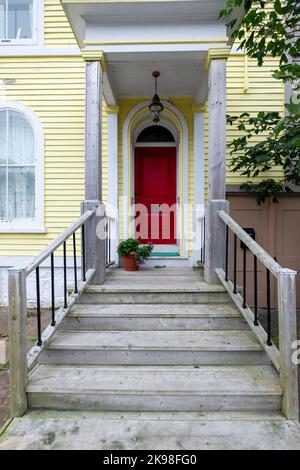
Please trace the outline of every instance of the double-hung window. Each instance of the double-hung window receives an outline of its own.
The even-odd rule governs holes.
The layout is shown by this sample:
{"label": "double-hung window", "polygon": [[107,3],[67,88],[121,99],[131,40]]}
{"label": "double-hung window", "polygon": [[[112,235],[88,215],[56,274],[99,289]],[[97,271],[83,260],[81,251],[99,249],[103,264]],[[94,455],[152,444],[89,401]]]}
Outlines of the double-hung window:
{"label": "double-hung window", "polygon": [[42,228],[43,222],[43,171],[42,132],[39,127],[35,127],[34,122],[25,114],[17,109],[1,107],[0,110],[0,163],[0,231],[6,229],[11,230],[26,229],[26,231]]}
{"label": "double-hung window", "polygon": [[37,44],[38,40],[38,3],[42,0],[0,0],[0,44],[17,44],[15,45]]}

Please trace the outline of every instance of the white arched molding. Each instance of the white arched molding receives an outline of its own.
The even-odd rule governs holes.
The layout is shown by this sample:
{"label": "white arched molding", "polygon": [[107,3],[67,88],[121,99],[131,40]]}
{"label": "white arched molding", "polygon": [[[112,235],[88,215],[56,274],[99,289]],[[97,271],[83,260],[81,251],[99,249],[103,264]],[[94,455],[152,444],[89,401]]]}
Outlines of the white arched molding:
{"label": "white arched molding", "polygon": [[[143,130],[151,126],[153,126],[153,121],[150,117],[149,119],[143,120],[136,125],[132,131],[131,138],[132,142],[135,146],[137,141],[138,137]],[[180,141],[180,133],[178,128],[173,124],[165,119],[161,118],[159,125],[169,130],[173,136],[175,140],[174,144],[175,143],[178,145]],[[165,143],[169,145],[173,143],[171,142],[167,142]],[[161,145],[161,143],[157,143],[157,145]]]}
{"label": "white arched molding", "polygon": [[[171,131],[177,141],[178,155],[178,170],[177,174],[178,182],[178,192],[177,203],[179,203],[179,218],[180,222],[177,227],[177,232],[180,239],[180,256],[188,258],[188,157],[188,126],[185,118],[179,109],[167,101],[162,101],[164,108],[160,123]],[[137,132],[142,130],[143,117],[145,117],[145,129],[147,122],[153,124],[149,117],[149,102],[145,101],[134,106],[124,121],[122,134],[123,158],[123,237],[124,239],[135,234],[129,233],[130,225],[129,223],[130,209],[132,205],[133,171],[134,143],[137,137]]]}
{"label": "white arched molding", "polygon": [[44,133],[43,126],[38,116],[32,110],[22,103],[8,100],[0,100],[0,111],[5,110],[15,111],[21,113],[30,123],[34,132],[35,146],[35,218],[21,221],[16,220],[12,222],[0,222],[0,233],[10,232],[23,233],[30,233],[45,232],[44,219]]}

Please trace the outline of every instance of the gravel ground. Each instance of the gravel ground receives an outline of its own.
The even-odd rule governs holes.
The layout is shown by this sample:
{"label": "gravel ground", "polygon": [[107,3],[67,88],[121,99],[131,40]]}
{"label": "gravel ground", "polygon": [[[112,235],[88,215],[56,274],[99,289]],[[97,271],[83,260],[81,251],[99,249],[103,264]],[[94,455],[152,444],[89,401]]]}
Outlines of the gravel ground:
{"label": "gravel ground", "polygon": [[[0,366],[0,429],[5,422],[9,417],[9,376],[8,363],[4,366]],[[36,326],[37,323],[35,310],[28,310],[27,327],[28,351],[35,342],[37,333]],[[0,307],[0,340],[4,340],[7,345],[7,359],[8,357],[8,321],[7,308]],[[46,327],[49,321],[49,312],[46,310],[42,310],[42,323],[43,329]]]}

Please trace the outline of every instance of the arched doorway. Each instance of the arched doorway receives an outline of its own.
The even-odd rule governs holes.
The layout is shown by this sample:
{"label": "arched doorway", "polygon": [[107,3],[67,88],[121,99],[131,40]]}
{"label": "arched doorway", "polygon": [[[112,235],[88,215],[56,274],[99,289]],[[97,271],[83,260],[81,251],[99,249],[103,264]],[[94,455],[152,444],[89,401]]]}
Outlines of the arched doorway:
{"label": "arched doorway", "polygon": [[[143,243],[150,243],[154,245],[162,245],[165,251],[167,245],[173,245],[173,252],[177,241],[177,232],[176,228],[177,210],[176,202],[177,194],[177,149],[175,137],[169,129],[162,125],[150,125],[141,130],[137,137],[134,150],[134,188],[136,231],[135,236]],[[176,247],[174,252],[178,253]]]}
{"label": "arched doorway", "polygon": [[[176,226],[176,233],[175,238],[178,242],[174,245],[159,245],[155,244],[155,251],[161,251],[168,256],[175,255],[186,259],[188,255],[188,151],[189,134],[187,123],[184,116],[179,109],[169,102],[163,100],[164,110],[160,123],[153,126],[153,121],[149,115],[148,102],[142,102],[134,106],[125,119],[122,126],[122,154],[123,158],[122,193],[121,205],[122,211],[121,220],[122,225],[121,232],[124,239],[136,236],[135,203],[135,154],[136,148],[150,146],[151,143],[153,147],[174,147],[176,152],[176,201],[177,211],[175,224]],[[153,128],[147,131],[147,128],[159,126],[169,130],[175,141],[138,142],[140,134],[145,130],[144,139],[150,140],[158,138],[149,135]],[[163,139],[161,135],[158,139]],[[162,250],[157,249],[161,246]]]}

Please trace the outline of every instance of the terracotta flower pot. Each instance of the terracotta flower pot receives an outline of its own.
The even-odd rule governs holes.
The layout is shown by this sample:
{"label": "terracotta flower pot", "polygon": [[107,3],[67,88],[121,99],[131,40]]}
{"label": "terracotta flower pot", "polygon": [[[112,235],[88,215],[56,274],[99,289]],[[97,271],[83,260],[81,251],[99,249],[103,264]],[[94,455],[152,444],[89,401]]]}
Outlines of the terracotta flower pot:
{"label": "terracotta flower pot", "polygon": [[133,254],[129,254],[125,256],[122,257],[123,265],[123,269],[126,271],[136,271],[138,270],[138,266],[136,260],[136,255],[134,252]]}

